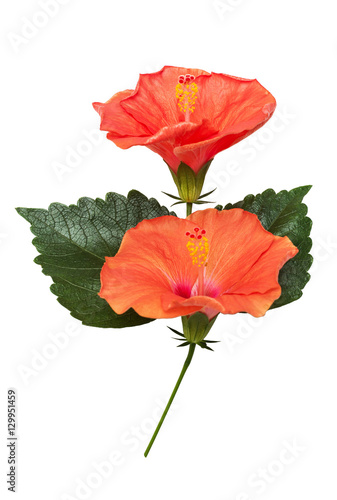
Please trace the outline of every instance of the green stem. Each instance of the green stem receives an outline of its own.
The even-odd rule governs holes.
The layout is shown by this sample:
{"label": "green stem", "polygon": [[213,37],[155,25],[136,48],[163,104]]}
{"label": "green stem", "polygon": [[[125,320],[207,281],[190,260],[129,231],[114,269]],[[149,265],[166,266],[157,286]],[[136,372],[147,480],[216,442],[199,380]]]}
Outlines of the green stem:
{"label": "green stem", "polygon": [[144,455],[146,458],[149,453],[158,433],[162,425],[172,403],[180,385],[183,378],[189,366],[193,356],[195,350],[196,344],[192,343],[189,346],[189,351],[181,372],[170,398],[164,411],[162,416],[150,441],[148,446],[145,451]]}
{"label": "green stem", "polygon": [[190,215],[192,212],[192,207],[193,203],[189,202],[187,202],[186,205],[186,217]]}

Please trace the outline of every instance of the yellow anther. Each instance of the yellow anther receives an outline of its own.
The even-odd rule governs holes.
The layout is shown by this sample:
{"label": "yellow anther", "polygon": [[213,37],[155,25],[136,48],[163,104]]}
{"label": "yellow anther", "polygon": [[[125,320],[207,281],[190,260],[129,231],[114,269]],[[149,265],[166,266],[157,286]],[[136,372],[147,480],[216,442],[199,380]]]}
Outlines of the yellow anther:
{"label": "yellow anther", "polygon": [[206,264],[209,248],[208,239],[204,236],[201,237],[203,238],[199,239],[194,238],[189,240],[186,245],[192,260],[193,265],[198,265],[196,266],[200,267]]}

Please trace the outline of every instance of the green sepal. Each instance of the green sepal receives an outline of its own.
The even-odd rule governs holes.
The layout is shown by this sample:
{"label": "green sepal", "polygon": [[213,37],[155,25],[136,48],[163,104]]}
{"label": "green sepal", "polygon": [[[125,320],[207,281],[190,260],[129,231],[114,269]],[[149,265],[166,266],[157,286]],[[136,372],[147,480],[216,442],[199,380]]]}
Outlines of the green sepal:
{"label": "green sepal", "polygon": [[179,204],[183,204],[186,202],[182,201],[180,201],[173,203],[171,206],[171,207]]}
{"label": "green sepal", "polygon": [[[202,340],[199,342],[195,344],[201,347],[201,348],[211,350],[209,351],[214,351],[213,349],[208,346],[208,344],[213,343],[217,343],[221,341],[206,340]],[[176,334],[181,338],[177,338],[173,337],[171,338],[180,342],[182,341],[182,338],[186,338],[184,334],[168,326],[169,329]],[[180,344],[176,347],[180,347],[189,345],[192,343],[196,343],[187,340],[181,344]],[[213,318],[213,323],[215,320],[215,318]]]}
{"label": "green sepal", "polygon": [[194,202],[194,204],[199,205],[204,204],[213,203],[215,202],[209,201],[203,201],[205,200],[201,201],[198,200]]}
{"label": "green sepal", "polygon": [[201,348],[209,350],[213,352],[215,351],[210,347],[209,347],[205,341],[202,341],[197,344],[201,347]]}
{"label": "green sepal", "polygon": [[190,343],[189,341],[187,341],[183,342],[183,343],[178,345],[177,347],[184,347],[191,344]]}
{"label": "green sepal", "polygon": [[170,172],[177,187],[180,198],[183,202],[189,203],[193,203],[197,201],[200,196],[204,182],[206,174],[210,165],[213,160],[210,160],[201,168],[197,174],[193,170],[193,169],[186,164],[181,161],[176,174],[170,167]]}
{"label": "green sepal", "polygon": [[[200,196],[199,196],[198,200],[202,200],[201,199],[206,197],[214,192],[217,188],[214,188],[214,189]],[[211,202],[209,203],[213,203],[215,202]]]}
{"label": "green sepal", "polygon": [[162,193],[176,200],[182,201],[180,197],[167,193],[162,191]]}
{"label": "green sepal", "polygon": [[182,337],[184,337],[184,334],[180,332],[179,332],[176,330],[168,326],[169,329],[176,334]]}
{"label": "green sepal", "polygon": [[268,189],[261,194],[255,196],[250,194],[241,201],[234,204],[227,204],[224,208],[220,205],[214,208],[221,210],[229,210],[235,208],[241,208],[251,213],[256,214],[264,228],[273,234],[279,236],[288,236],[292,242],[299,250],[296,256],[288,261],[280,270],[278,279],[281,286],[282,292],[279,298],[272,304],[271,309],[283,306],[299,299],[303,294],[302,290],[310,278],[308,271],[312,265],[313,259],[309,253],[312,245],[312,241],[309,237],[312,225],[311,219],[306,216],[308,208],[302,201],[304,197],[310,190],[312,186],[308,185],[292,189],[289,191],[284,190],[278,193],[271,189]]}
{"label": "green sepal", "polygon": [[182,316],[183,331],[186,339],[191,343],[199,344],[200,342],[204,340],[207,335],[215,322],[217,315],[210,321],[205,313],[198,312],[188,316]]}
{"label": "green sepal", "polygon": [[17,208],[18,213],[31,224],[31,230],[35,236],[33,243],[40,254],[34,261],[42,267],[43,273],[53,279],[51,290],[58,298],[59,303],[70,310],[72,316],[80,320],[85,325],[106,328],[120,328],[141,325],[154,320],[138,315],[132,308],[120,315],[114,312],[105,300],[97,296],[101,286],[100,274],[106,256],[114,256],[118,250],[125,232],[145,219],[150,219],[166,215],[177,215],[163,207],[153,198],[149,199],[136,190],[131,190],[127,197],[114,193],[108,193],[104,199],[81,198],[76,205],[67,206],[59,203],[52,203],[48,209]]}

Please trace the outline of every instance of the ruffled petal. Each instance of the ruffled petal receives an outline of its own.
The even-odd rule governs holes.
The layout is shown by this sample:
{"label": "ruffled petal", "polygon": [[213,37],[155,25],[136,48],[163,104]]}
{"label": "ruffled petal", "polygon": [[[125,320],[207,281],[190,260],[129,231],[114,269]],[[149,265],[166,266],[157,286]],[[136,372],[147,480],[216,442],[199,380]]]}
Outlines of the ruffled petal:
{"label": "ruffled petal", "polygon": [[218,73],[211,73],[211,76],[200,76],[197,80],[199,90],[197,103],[193,115],[193,120],[198,121],[202,118],[212,119],[214,127],[221,131],[228,127],[228,129],[242,123],[260,120],[260,111],[268,108],[270,112],[275,109],[276,105],[275,99],[270,92],[263,87],[256,79],[245,79]]}
{"label": "ruffled petal", "polygon": [[214,285],[219,287],[219,295],[216,299],[222,305],[223,309],[218,311],[228,314],[246,311],[255,316],[262,316],[280,295],[281,288],[278,282],[279,271],[288,260],[296,255],[298,250],[287,237],[276,236],[264,229],[256,215],[240,209],[234,209],[222,211],[208,209],[193,213],[188,218],[204,229],[209,240],[209,251],[206,269],[207,277]]}
{"label": "ruffled petal", "polygon": [[122,103],[123,108],[137,120],[144,124],[154,134],[161,128],[166,127],[184,120],[184,115],[178,109],[175,88],[178,82],[178,77],[182,74],[193,74],[196,78],[200,75],[210,75],[206,72],[198,69],[168,66],[165,66],[158,72],[147,74],[141,74],[135,91],[129,98]]}
{"label": "ruffled petal", "polygon": [[126,98],[133,94],[134,90],[126,90],[117,93],[105,103],[96,102],[92,103],[94,108],[99,114],[101,118],[100,130],[109,131],[112,136],[120,137],[127,136],[135,136],[150,135],[149,131],[143,124],[139,122],[124,110],[121,106],[121,102]]}
{"label": "ruffled petal", "polygon": [[209,250],[206,271],[207,277],[220,288],[220,294],[225,292],[243,277],[260,257],[271,245],[276,237],[263,228],[257,216],[241,209],[236,209],[219,211],[214,209],[205,209],[192,214],[187,218],[197,224],[201,229],[205,229],[209,245]]}
{"label": "ruffled petal", "polygon": [[177,146],[174,150],[174,155],[181,161],[187,164],[196,172],[208,161],[214,157],[218,153],[234,145],[250,135],[263,126],[271,117],[275,109],[276,104],[265,104],[263,107],[255,111],[255,115],[248,119],[248,118],[233,125],[229,125],[217,133],[204,140],[202,139],[193,143]]}
{"label": "ruffled petal", "polygon": [[[135,145],[144,145],[161,156],[175,172],[182,161],[196,172],[217,154],[247,137],[263,125],[273,114],[276,104],[274,97],[255,80],[250,80],[217,73],[208,73],[202,70],[182,67],[165,66],[162,70],[154,73],[140,75],[136,89],[117,93],[106,103],[94,103],[94,107],[101,116],[101,129],[109,132],[107,138],[113,141],[119,148],[126,149]],[[194,74],[198,92],[194,111],[185,122],[185,114],[179,110],[175,89],[179,75]]]}
{"label": "ruffled petal", "polygon": [[176,145],[188,143],[197,139],[211,136],[215,132],[210,122],[206,120],[200,123],[186,122],[180,122],[176,124],[162,128],[155,135],[140,137],[141,136],[133,137],[129,136],[125,137],[117,137],[116,134],[108,133],[107,138],[111,140],[123,150],[135,145],[144,145],[161,156],[175,173],[181,161],[174,153]]}
{"label": "ruffled petal", "polygon": [[[256,216],[241,209],[222,211],[208,209],[193,213],[188,219],[166,216],[140,222],[136,227],[126,232],[119,250],[115,257],[107,257],[101,273],[102,286],[100,296],[106,299],[114,311],[120,314],[132,307],[138,314],[151,318],[167,318],[188,315],[201,310],[211,318],[218,313],[231,314],[246,312],[258,317],[263,315],[280,295],[281,288],[278,282],[279,269],[291,258],[295,256],[298,250],[287,237],[276,236],[264,229]],[[209,250],[205,267],[194,266],[187,245],[193,232],[208,239]],[[199,229],[205,229],[206,233],[199,233]]]}
{"label": "ruffled petal", "polygon": [[142,221],[134,228],[127,231],[122,241],[121,247],[115,257],[107,257],[101,273],[101,281],[102,285],[100,296],[106,299],[114,311],[120,314],[132,307],[141,315],[150,318],[175,317],[164,312],[162,305],[162,297],[173,292],[178,285],[184,284],[191,289],[196,279],[198,271],[193,265],[186,246],[187,238],[185,233],[193,228],[193,222],[171,216],[164,216],[158,218]]}
{"label": "ruffled petal", "polygon": [[278,281],[279,271],[288,260],[292,258],[298,253],[298,249],[295,247],[287,236],[284,237],[274,236],[274,240],[266,252],[264,252],[247,273],[236,283],[228,289],[226,293],[245,295],[249,295],[253,293],[265,294],[275,292],[276,296],[273,301],[280,295],[281,291]]}

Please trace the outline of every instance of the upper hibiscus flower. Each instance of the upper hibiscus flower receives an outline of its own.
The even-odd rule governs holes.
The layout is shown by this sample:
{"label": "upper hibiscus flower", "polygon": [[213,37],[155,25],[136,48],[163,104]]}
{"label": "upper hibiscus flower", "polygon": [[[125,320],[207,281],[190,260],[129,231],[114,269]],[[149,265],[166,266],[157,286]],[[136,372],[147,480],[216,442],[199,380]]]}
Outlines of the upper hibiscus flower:
{"label": "upper hibiscus flower", "polygon": [[94,109],[101,115],[101,130],[108,131],[107,138],[113,141],[119,147],[125,149],[135,145],[144,145],[162,156],[175,174],[181,162],[189,166],[196,173],[219,152],[228,148],[251,134],[265,123],[272,115],[277,104],[273,96],[255,80],[244,79],[219,73],[209,73],[199,69],[165,66],[161,71],[148,74],[141,74],[135,90],[126,90],[118,93],[105,103],[93,102]]}
{"label": "upper hibiscus flower", "polygon": [[241,312],[247,312],[256,317],[262,316],[280,295],[281,288],[278,282],[279,271],[286,261],[295,256],[298,250],[287,237],[276,236],[264,229],[257,216],[241,209],[222,211],[209,209],[195,212],[186,219],[182,219],[172,216],[165,216],[140,222],[136,227],[127,231],[116,256],[107,258],[101,273],[101,295],[119,315],[131,307],[140,315],[151,318],[169,318],[188,315],[198,312],[205,313],[210,320],[219,313],[230,314]]}

